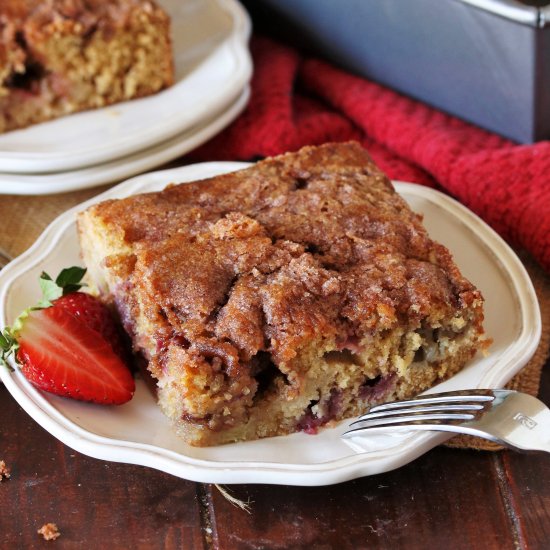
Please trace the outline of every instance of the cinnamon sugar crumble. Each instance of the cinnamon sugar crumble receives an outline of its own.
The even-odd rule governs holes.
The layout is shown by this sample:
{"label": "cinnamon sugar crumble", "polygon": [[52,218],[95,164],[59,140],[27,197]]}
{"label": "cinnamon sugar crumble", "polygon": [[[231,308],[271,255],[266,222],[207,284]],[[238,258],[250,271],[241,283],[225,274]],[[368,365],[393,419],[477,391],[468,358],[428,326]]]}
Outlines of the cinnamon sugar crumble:
{"label": "cinnamon sugar crumble", "polygon": [[333,421],[358,415],[377,402],[407,398],[458,372],[483,344],[481,293],[461,275],[448,250],[430,238],[421,221],[358,143],[337,143],[311,147],[259,162],[251,168],[181,185],[172,185],[163,191],[103,202],[78,215],[81,246],[89,275],[107,302],[112,302],[153,378],[157,378],[157,401],[188,444],[206,446],[302,431],[312,433]]}
{"label": "cinnamon sugar crumble", "polygon": [[11,472],[10,468],[8,468],[3,460],[0,460],[0,482],[4,479],[9,479],[11,476]]}
{"label": "cinnamon sugar crumble", "polygon": [[56,540],[61,534],[58,529],[57,525],[54,523],[45,523],[41,528],[37,530],[37,533],[43,536],[44,540]]}

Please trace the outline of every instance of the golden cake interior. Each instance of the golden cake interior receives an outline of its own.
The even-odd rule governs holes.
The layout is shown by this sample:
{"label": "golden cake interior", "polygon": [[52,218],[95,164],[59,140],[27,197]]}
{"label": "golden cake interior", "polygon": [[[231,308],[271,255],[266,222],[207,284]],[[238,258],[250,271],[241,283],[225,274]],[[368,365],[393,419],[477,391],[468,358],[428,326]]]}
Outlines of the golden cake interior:
{"label": "golden cake interior", "polygon": [[429,238],[419,216],[411,211],[364,149],[354,143],[310,147],[261,162],[248,169],[193,183],[170,186],[163,191],[100,203],[80,214],[78,224],[84,260],[99,294],[116,308],[135,348],[157,383],[159,405],[189,444],[203,446],[304,431],[312,433],[327,423],[360,414],[373,403],[411,396],[456,373],[484,345],[482,298],[478,290],[461,275],[447,249]]}
{"label": "golden cake interior", "polygon": [[0,133],[80,111],[101,107],[155,93],[173,83],[173,66],[169,17],[155,2],[147,0],[55,0],[44,2],[38,0],[1,0],[0,5]]}

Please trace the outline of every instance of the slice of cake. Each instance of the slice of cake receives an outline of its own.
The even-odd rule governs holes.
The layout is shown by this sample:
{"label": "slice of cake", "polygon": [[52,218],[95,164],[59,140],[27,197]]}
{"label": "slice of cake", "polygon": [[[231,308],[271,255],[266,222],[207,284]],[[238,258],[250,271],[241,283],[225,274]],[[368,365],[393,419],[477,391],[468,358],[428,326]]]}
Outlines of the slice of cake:
{"label": "slice of cake", "polygon": [[170,24],[167,14],[152,0],[2,0],[0,4],[0,132],[8,131],[76,112],[148,95],[159,91],[173,82]]}
{"label": "slice of cake", "polygon": [[479,291],[461,275],[447,249],[429,238],[418,214],[414,214],[359,144],[347,143],[312,147],[263,161],[248,169],[197,182],[170,186],[163,191],[103,202],[80,214],[78,224],[84,260],[100,295],[116,307],[138,353],[157,382],[159,405],[189,444],[203,446],[303,431],[312,433],[325,423],[360,414],[372,403],[411,396],[456,373],[484,345],[482,299]]}

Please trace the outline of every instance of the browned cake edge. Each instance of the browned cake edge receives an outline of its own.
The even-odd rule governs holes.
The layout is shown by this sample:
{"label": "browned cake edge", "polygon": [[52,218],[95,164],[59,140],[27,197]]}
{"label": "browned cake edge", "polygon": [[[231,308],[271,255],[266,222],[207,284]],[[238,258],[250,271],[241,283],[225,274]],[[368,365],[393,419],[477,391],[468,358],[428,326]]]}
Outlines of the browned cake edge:
{"label": "browned cake edge", "polygon": [[[291,351],[266,347],[244,363],[237,355],[235,368],[230,367],[235,346],[198,337],[188,341],[189,333],[173,336],[165,347],[154,337],[158,328],[144,312],[159,296],[149,295],[147,290],[129,283],[136,268],[136,243],[129,242],[124,232],[124,220],[117,224],[113,216],[141,199],[130,199],[95,205],[79,216],[79,230],[84,259],[91,277],[106,300],[116,305],[134,342],[135,349],[149,360],[149,369],[158,380],[159,404],[187,442],[194,445],[211,445],[290,433],[300,430],[312,433],[325,424],[362,413],[368,406],[382,401],[409,397],[456,373],[479,350],[487,346],[482,327],[483,314],[481,294],[460,275],[448,251],[431,240],[429,254],[439,274],[454,282],[455,293],[443,304],[437,296],[437,289],[426,290],[430,305],[421,315],[422,300],[397,317],[381,302],[377,302],[374,322],[355,330],[352,336],[330,324],[302,339]],[[290,163],[314,155],[316,162],[325,157],[337,167],[340,158],[346,166],[356,164],[354,170],[363,165],[373,182],[387,190],[388,183],[360,148],[353,144],[332,144],[270,159],[240,173],[186,185],[185,193],[196,195],[200,190],[222,189],[226,183],[256,178],[275,167],[275,172]],[[232,219],[242,233],[245,221],[236,213],[226,213],[210,225],[211,230]],[[304,248],[290,263],[310,260]],[[142,200],[154,200],[162,194],[152,194]],[[399,211],[407,207],[396,196]],[[139,274],[144,280],[148,277],[146,269]],[[329,273],[325,286],[332,286]]]}

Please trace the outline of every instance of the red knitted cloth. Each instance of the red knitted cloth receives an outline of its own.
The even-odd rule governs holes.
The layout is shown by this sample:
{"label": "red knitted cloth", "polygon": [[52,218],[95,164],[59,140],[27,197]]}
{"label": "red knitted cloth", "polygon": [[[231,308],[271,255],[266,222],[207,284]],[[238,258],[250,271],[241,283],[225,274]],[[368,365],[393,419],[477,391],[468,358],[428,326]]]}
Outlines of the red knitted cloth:
{"label": "red knitted cloth", "polygon": [[244,113],[228,128],[193,154],[193,158],[201,160],[249,160],[299,149],[302,145],[354,139],[363,143],[379,166],[393,179],[414,182],[442,189],[455,197],[480,216],[513,245],[526,248],[550,272],[550,142],[540,142],[533,145],[519,145],[415,101],[365,79],[354,76],[322,61],[303,57],[295,50],[265,38],[255,37],[251,44],[255,69],[250,103]]}

